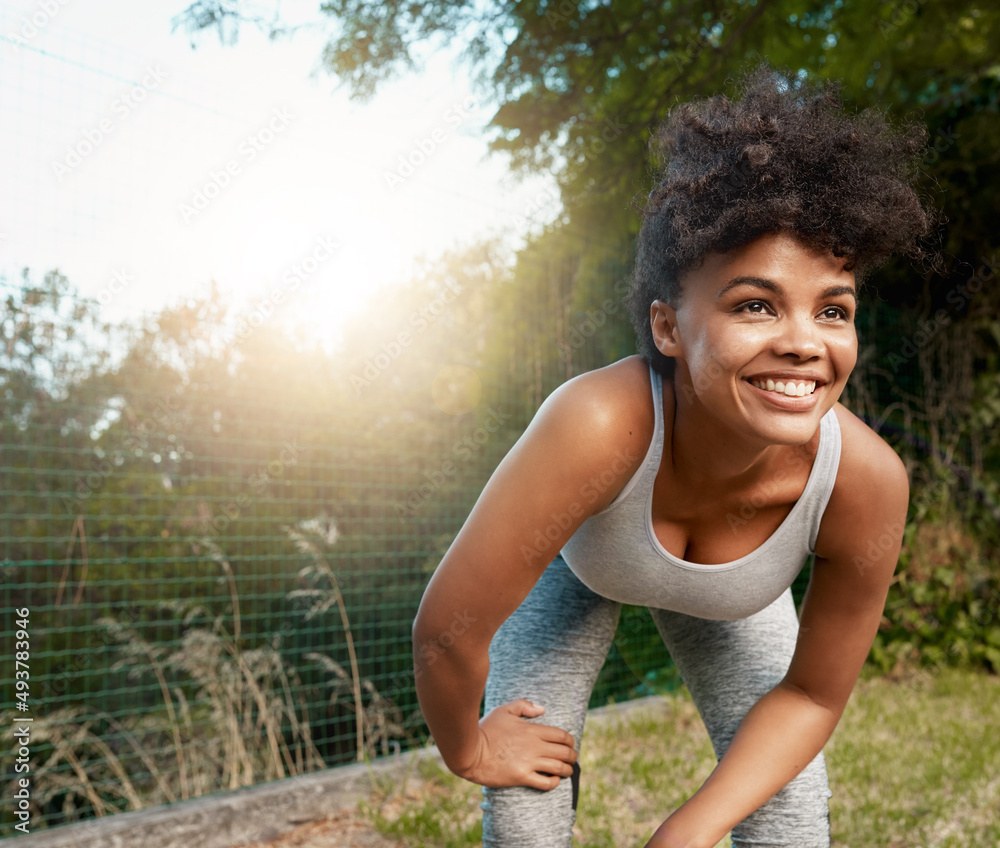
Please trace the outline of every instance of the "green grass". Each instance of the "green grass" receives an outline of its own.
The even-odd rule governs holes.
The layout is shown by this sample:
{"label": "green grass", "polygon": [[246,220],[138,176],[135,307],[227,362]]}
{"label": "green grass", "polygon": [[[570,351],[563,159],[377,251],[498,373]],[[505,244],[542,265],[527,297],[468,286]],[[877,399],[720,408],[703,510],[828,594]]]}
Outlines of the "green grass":
{"label": "green grass", "polygon": [[866,845],[893,848],[962,848],[1000,844],[1000,678],[975,672],[948,670],[933,675],[924,673],[894,683],[877,679],[861,683],[826,750],[834,795],[831,806],[834,835],[840,846]]}
{"label": "green grass", "polygon": [[[963,848],[1000,844],[1000,678],[974,672],[946,670],[934,674],[913,674],[895,682],[879,678],[860,681],[834,736],[825,748],[833,794],[831,813],[834,846],[848,848]],[[661,713],[588,723],[581,754],[582,784],[574,845],[580,848],[640,847],[664,817],[697,789],[715,764],[711,747],[697,712],[685,691],[670,698]],[[423,763],[413,785],[383,785],[361,811],[386,835],[423,848],[464,848],[481,844],[479,788],[449,774],[434,763]]]}

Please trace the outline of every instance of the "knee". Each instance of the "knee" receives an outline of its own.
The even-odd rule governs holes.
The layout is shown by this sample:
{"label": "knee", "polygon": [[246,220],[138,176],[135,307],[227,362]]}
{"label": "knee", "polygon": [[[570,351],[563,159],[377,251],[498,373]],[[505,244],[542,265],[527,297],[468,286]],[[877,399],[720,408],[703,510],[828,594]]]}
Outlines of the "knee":
{"label": "knee", "polygon": [[483,812],[483,848],[570,848],[575,815],[573,786],[571,779],[563,779],[554,790],[544,791],[523,787],[513,787],[497,789],[484,787],[481,808]]}

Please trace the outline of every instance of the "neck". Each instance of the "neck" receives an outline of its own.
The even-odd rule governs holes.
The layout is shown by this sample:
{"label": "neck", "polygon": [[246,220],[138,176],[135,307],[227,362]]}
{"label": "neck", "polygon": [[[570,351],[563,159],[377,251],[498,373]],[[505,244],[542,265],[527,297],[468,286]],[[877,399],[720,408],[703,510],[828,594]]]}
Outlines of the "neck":
{"label": "neck", "polygon": [[673,423],[669,448],[674,478],[688,491],[707,493],[718,490],[728,492],[751,483],[765,472],[780,451],[782,446],[749,439],[733,430],[706,412],[690,388],[686,391],[678,382],[683,378],[679,374],[670,382],[668,391],[673,394]]}

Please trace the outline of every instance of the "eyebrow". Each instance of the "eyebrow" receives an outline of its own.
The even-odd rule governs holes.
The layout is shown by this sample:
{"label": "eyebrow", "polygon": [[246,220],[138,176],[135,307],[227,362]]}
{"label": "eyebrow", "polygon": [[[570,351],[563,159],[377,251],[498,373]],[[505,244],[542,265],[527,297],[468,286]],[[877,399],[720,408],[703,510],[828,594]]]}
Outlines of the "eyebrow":
{"label": "eyebrow", "polygon": [[[770,279],[749,275],[742,275],[731,279],[716,293],[716,300],[732,289],[744,285],[771,291],[779,295],[783,294],[783,289],[778,283]],[[850,295],[857,304],[857,293],[853,287],[842,285],[836,285],[827,288],[820,293],[823,298]]]}

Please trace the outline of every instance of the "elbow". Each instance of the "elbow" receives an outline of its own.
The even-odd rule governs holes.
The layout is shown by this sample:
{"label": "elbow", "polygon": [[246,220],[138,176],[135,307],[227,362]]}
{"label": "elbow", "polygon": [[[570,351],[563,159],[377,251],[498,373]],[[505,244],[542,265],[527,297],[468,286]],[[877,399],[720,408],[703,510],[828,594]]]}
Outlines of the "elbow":
{"label": "elbow", "polygon": [[424,595],[419,605],[411,627],[411,635],[414,646],[432,640],[439,630],[442,617],[442,606],[435,595],[428,591]]}
{"label": "elbow", "polygon": [[779,685],[788,693],[801,700],[802,704],[817,712],[826,714],[833,725],[838,722],[846,705],[847,699],[841,695],[816,690],[798,685],[786,680]]}
{"label": "elbow", "polygon": [[411,630],[411,637],[413,644],[417,644],[421,637],[423,631],[422,608],[417,610],[417,612],[412,623]]}
{"label": "elbow", "polygon": [[479,619],[469,610],[452,611],[448,616],[432,615],[422,606],[414,620],[412,628],[413,649],[415,662],[419,665],[431,665],[446,656],[454,659],[475,657],[489,650],[489,638],[483,644],[483,632],[476,626]]}
{"label": "elbow", "polygon": [[429,621],[430,617],[422,606],[418,611],[414,619],[411,630],[411,634],[414,657],[416,660],[420,653],[420,646],[429,644],[434,638],[430,635],[432,631],[432,625]]}
{"label": "elbow", "polygon": [[414,674],[417,679],[426,674],[439,658],[439,653],[436,648],[436,643],[430,635],[431,629],[428,623],[426,614],[422,615],[419,610],[411,628],[413,664]]}

